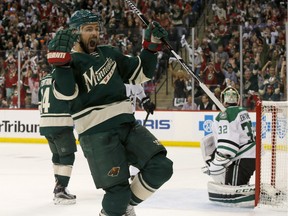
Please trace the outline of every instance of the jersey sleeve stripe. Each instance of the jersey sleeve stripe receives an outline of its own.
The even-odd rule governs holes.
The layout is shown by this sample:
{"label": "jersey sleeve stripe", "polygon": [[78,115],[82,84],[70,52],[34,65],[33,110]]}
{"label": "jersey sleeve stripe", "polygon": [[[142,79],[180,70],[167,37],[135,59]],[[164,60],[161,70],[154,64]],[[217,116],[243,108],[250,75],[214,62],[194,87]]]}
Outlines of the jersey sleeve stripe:
{"label": "jersey sleeve stripe", "polygon": [[143,74],[143,69],[141,65],[141,59],[142,58],[138,57],[139,63],[137,67],[132,75],[129,80],[129,84],[134,84],[132,85],[139,84],[140,84],[150,80],[150,78],[146,77],[144,73]]}
{"label": "jersey sleeve stripe", "polygon": [[56,99],[61,100],[72,100],[76,98],[79,92],[78,86],[76,83],[75,87],[75,91],[73,95],[69,96],[64,95],[57,91],[54,85],[54,82],[53,85],[53,92]]}

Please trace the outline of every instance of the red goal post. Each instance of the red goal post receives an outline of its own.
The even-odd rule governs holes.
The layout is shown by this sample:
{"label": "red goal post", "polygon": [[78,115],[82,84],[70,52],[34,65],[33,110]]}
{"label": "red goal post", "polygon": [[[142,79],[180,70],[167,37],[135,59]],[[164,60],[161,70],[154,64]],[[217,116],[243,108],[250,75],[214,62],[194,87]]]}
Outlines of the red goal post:
{"label": "red goal post", "polygon": [[288,136],[288,126],[287,128],[288,120],[288,101],[279,102],[271,101],[258,101],[256,108],[256,162],[255,185],[255,206],[260,207],[266,207],[274,209],[288,211],[287,197],[288,195],[288,142],[287,144]]}

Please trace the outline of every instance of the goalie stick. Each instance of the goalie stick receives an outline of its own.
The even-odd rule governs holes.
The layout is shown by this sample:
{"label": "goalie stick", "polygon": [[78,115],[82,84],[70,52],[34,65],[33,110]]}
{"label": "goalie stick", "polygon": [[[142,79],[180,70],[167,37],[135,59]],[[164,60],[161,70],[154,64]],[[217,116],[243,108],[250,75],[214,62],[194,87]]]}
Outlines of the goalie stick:
{"label": "goalie stick", "polygon": [[[187,65],[184,61],[181,56],[180,56],[176,53],[168,42],[163,38],[162,39],[163,44],[167,47],[177,60],[180,64],[199,84],[199,85],[202,89],[210,98],[223,113],[226,109],[223,105],[216,97],[211,91],[198,77]],[[133,2],[129,0],[125,0],[127,4],[131,9],[140,19],[147,27],[149,25],[149,21],[148,20],[142,13],[134,4]]]}
{"label": "goalie stick", "polygon": [[71,17],[71,13],[70,10],[67,5],[66,5],[59,0],[50,0],[51,3],[52,1],[52,3],[57,5],[57,6],[61,8],[68,14],[69,18]]}

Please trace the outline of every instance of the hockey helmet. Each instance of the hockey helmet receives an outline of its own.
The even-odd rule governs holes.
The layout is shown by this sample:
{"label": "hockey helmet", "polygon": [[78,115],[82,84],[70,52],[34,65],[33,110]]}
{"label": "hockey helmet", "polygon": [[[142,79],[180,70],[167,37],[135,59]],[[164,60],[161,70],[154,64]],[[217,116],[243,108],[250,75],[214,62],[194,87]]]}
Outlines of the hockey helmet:
{"label": "hockey helmet", "polygon": [[233,104],[238,105],[240,97],[240,96],[238,92],[234,87],[229,86],[225,88],[222,92],[220,97],[223,104],[227,104],[228,105]]}
{"label": "hockey helmet", "polygon": [[101,19],[100,15],[96,14],[91,11],[87,10],[79,10],[75,12],[74,12],[71,17],[69,21],[69,27],[71,28],[75,28],[80,29],[81,26],[87,24],[91,23],[95,23],[96,22],[100,24],[101,20]]}

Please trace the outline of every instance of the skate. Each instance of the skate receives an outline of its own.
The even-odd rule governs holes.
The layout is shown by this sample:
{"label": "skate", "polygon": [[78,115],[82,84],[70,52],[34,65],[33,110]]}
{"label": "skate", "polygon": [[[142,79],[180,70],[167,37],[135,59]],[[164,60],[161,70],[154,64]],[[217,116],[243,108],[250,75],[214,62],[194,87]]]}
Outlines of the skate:
{"label": "skate", "polygon": [[99,216],[108,216],[108,215],[103,208],[99,214]]}
{"label": "skate", "polygon": [[69,193],[69,191],[64,187],[58,184],[55,188],[54,191],[54,196],[53,200],[55,205],[71,205],[76,203],[76,196]]}
{"label": "skate", "polygon": [[134,211],[134,206],[130,205],[128,205],[124,216],[136,216],[135,209]]}
{"label": "skate", "polygon": [[[134,207],[130,205],[128,205],[125,213],[123,216],[136,216],[136,214],[134,210]],[[109,216],[105,211],[103,208],[99,214],[99,216]]]}

